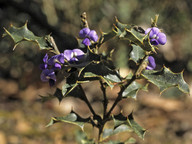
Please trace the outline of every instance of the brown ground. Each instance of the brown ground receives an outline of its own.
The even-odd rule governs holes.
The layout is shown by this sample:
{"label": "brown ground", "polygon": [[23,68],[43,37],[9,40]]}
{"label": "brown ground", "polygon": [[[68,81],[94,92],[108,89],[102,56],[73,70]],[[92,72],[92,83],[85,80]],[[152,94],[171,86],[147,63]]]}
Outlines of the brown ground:
{"label": "brown ground", "polygon": [[[81,116],[88,116],[90,113],[86,105],[81,101],[77,99],[65,98],[60,105],[57,99],[42,103],[38,100],[40,95],[45,95],[51,91],[47,84],[43,84],[40,89],[36,86],[30,86],[23,90],[19,90],[16,81],[0,80],[0,91],[1,95],[0,102],[0,144],[75,144],[76,135],[74,134],[81,128],[70,124],[60,123],[47,128],[46,126],[52,116],[62,116],[68,114],[72,108],[75,112],[80,112]],[[137,139],[137,144],[191,144],[192,138],[192,100],[190,96],[184,96],[176,99],[160,97],[157,93],[157,88],[153,88],[148,92],[139,92],[138,97],[138,101],[130,100],[130,99],[122,101],[118,107],[112,112],[117,114],[122,107],[124,116],[132,111],[134,112],[134,116],[137,122],[145,128],[147,129],[144,141],[140,139],[134,134],[122,133],[122,134],[113,136],[111,139],[116,140],[120,139],[124,140],[130,136],[132,136]],[[94,102],[94,99],[101,99],[97,96],[100,92],[96,89],[87,84],[84,87],[88,96],[90,101],[93,101],[93,107],[98,112],[102,111],[100,102]],[[94,136],[98,133],[92,129],[90,125],[86,125],[85,129],[90,137]],[[109,91],[110,98],[113,99],[118,89],[114,89],[113,91]],[[93,83],[91,86],[93,85],[97,86],[97,83]],[[110,108],[111,103],[109,105]]]}

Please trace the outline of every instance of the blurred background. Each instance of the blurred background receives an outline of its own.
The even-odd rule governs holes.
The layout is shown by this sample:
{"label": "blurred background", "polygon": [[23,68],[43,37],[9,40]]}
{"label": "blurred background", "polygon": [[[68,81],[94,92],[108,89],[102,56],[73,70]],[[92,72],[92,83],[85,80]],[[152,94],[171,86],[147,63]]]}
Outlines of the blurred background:
{"label": "blurred background", "polygon": [[[101,31],[106,32],[110,31],[116,15],[120,22],[139,25],[145,29],[150,27],[151,18],[154,18],[155,14],[159,14],[158,26],[166,33],[168,40],[167,45],[159,47],[158,53],[155,57],[158,67],[159,68],[165,65],[175,72],[180,72],[184,70],[184,78],[191,89],[192,69],[192,4],[191,0],[131,0],[97,0],[97,1],[83,0],[0,0],[0,36],[4,33],[3,27],[8,29],[11,24],[18,27],[23,26],[28,20],[28,28],[38,36],[43,36],[51,33],[55,40],[57,45],[62,52],[64,49],[77,48],[77,43],[74,37],[78,37],[78,33],[80,29],[80,16],[83,11],[87,12],[88,19],[90,28],[96,30],[99,36]],[[51,117],[65,115],[73,109],[81,113],[82,117],[91,114],[83,102],[77,99],[66,98],[59,104],[58,100],[54,99],[43,104],[40,100],[40,96],[45,96],[53,93],[56,88],[50,88],[47,83],[40,82],[40,71],[39,66],[45,53],[40,52],[36,44],[24,42],[18,45],[14,52],[12,49],[14,44],[10,37],[1,37],[0,40],[0,144],[76,144],[79,138],[76,133],[80,130],[78,127],[68,124],[57,124],[51,127],[45,128]],[[123,140],[131,136],[135,137],[138,144],[191,144],[192,138],[192,101],[189,95],[185,95],[175,88],[172,88],[163,93],[160,97],[158,88],[149,84],[149,92],[140,91],[138,95],[138,101],[130,100],[124,100],[114,111],[115,114],[122,108],[125,115],[133,111],[135,117],[139,124],[148,130],[144,141],[138,138],[133,134],[124,133],[120,136]],[[126,74],[128,70],[127,56],[129,51],[126,42],[120,42],[116,39],[113,39],[102,46],[106,50],[115,48],[114,60],[117,67],[121,69],[122,76]],[[101,112],[100,92],[94,86],[99,84],[94,82],[92,85],[84,85],[87,94],[96,111]],[[95,133],[92,127],[86,125],[85,130],[89,132],[89,138],[94,137]],[[119,89],[114,89],[113,91],[109,91],[111,102],[115,97]],[[111,138],[117,141],[119,137],[116,135]]]}

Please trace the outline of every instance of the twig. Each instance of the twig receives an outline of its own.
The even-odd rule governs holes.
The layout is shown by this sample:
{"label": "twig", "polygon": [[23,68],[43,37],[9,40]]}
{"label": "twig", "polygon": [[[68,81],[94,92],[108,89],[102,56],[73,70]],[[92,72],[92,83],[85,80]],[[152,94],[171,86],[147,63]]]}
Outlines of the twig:
{"label": "twig", "polygon": [[103,103],[103,119],[105,119],[107,107],[108,105],[108,100],[106,94],[106,88],[105,88],[103,83],[100,79],[99,83],[100,82],[102,93],[103,91],[103,98],[104,96]]}
{"label": "twig", "polygon": [[81,17],[82,27],[84,28],[88,27],[87,28],[89,27],[88,24],[86,13],[87,12],[83,12],[81,15]]}
{"label": "twig", "polygon": [[132,78],[128,82],[123,85],[119,93],[118,94],[118,95],[115,101],[110,109],[106,115],[106,118],[109,118],[110,115],[113,110],[118,103],[122,98],[122,94],[127,87],[135,80],[139,77],[140,77],[141,72],[146,68],[146,60],[148,57],[148,53],[146,53],[139,66],[135,72]]}
{"label": "twig", "polygon": [[100,124],[102,120],[100,116],[96,114],[90,103],[87,98],[85,93],[81,85],[79,85],[79,87],[82,91],[83,93],[83,97],[82,98],[85,102],[93,115],[93,119],[96,119],[98,122],[98,124],[94,126],[99,127]]}
{"label": "twig", "polygon": [[55,42],[53,37],[51,36],[50,35],[50,39],[53,47],[56,53],[56,54],[60,54],[60,53]]}

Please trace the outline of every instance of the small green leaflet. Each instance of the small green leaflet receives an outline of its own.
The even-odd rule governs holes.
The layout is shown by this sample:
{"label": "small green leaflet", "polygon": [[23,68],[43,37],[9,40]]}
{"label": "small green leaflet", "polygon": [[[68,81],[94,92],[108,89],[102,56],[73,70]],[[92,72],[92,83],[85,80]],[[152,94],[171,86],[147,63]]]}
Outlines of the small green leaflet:
{"label": "small green leaflet", "polygon": [[158,87],[159,87],[161,93],[165,90],[171,87],[179,87],[177,88],[183,92],[188,94],[189,92],[189,88],[186,82],[184,81],[183,76],[183,72],[179,73],[173,73],[169,68],[163,67],[160,71],[148,70],[144,70],[141,75],[146,79]]}
{"label": "small green leaflet", "polygon": [[14,48],[12,49],[15,49],[18,44],[23,41],[29,41],[37,43],[40,49],[41,50],[46,49],[50,49],[52,48],[52,44],[50,38],[52,36],[48,35],[45,35],[47,36],[41,37],[35,36],[33,32],[30,31],[27,27],[27,21],[24,26],[18,28],[13,26],[12,24],[11,26],[8,30],[5,28],[4,27],[5,33],[4,32],[3,37],[9,35],[13,40],[15,44]]}
{"label": "small green leaflet", "polygon": [[107,33],[102,32],[102,34],[100,38],[98,43],[98,47],[99,47],[105,42],[111,39],[116,36],[116,32],[113,30]]}
{"label": "small green leaflet", "polygon": [[90,78],[90,80],[93,78],[100,78],[104,80],[110,87],[113,87],[115,82],[116,83],[121,82],[121,78],[118,72],[114,70],[112,70],[103,63],[104,62],[96,63],[93,62],[91,63],[81,70],[79,75],[83,76],[85,78]]}
{"label": "small green leaflet", "polygon": [[103,133],[103,137],[104,139],[108,137],[118,133],[127,131],[128,132],[135,132],[139,137],[143,139],[144,137],[144,133],[145,135],[146,130],[143,128],[137,123],[135,121],[133,117],[133,114],[132,113],[128,115],[128,117],[123,116],[123,114],[121,113],[117,115],[114,115],[113,117],[114,125],[114,129],[105,129]]}
{"label": "small green leaflet", "polygon": [[116,22],[114,31],[115,31],[117,36],[120,38],[127,40],[128,40],[136,45],[140,46],[143,50],[148,51],[154,51],[155,53],[155,47],[150,43],[149,36],[142,33],[145,31],[140,27],[133,25],[124,24],[120,23],[116,18]]}
{"label": "small green leaflet", "polygon": [[52,117],[51,120],[47,126],[47,127],[52,125],[58,122],[64,122],[76,125],[79,126],[83,131],[84,125],[85,123],[89,123],[90,122],[90,118],[83,118],[79,116],[79,115],[72,111],[72,112],[65,116],[61,117]]}
{"label": "small green leaflet", "polygon": [[147,86],[149,85],[144,86],[140,84],[135,81],[134,81],[123,91],[122,96],[124,98],[132,98],[136,99],[137,92],[141,89],[146,90],[147,90]]}
{"label": "small green leaflet", "polygon": [[130,54],[130,60],[133,60],[137,65],[139,63],[141,59],[143,59],[145,55],[145,51],[139,46],[132,44],[132,48],[133,48]]}

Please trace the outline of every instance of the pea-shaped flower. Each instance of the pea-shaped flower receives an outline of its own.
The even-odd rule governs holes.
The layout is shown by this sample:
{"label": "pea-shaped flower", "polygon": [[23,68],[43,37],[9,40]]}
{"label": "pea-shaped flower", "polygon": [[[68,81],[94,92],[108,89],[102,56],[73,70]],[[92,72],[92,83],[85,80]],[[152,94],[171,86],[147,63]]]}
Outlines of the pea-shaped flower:
{"label": "pea-shaped flower", "polygon": [[160,45],[158,44],[164,45],[166,43],[167,39],[165,34],[160,31],[157,27],[151,27],[153,28],[148,28],[145,32],[145,34],[148,34],[149,32],[150,43],[153,45]]}
{"label": "pea-shaped flower", "polygon": [[64,56],[66,60],[70,63],[73,63],[84,60],[85,56],[85,54],[82,50],[78,49],[75,49],[71,50],[65,50],[64,52]]}
{"label": "pea-shaped flower", "polygon": [[47,69],[48,65],[48,54],[46,54],[43,59],[43,64],[40,64],[40,69],[45,70],[43,69]]}
{"label": "pea-shaped flower", "polygon": [[89,63],[90,62],[89,59],[87,52],[86,55],[82,50],[78,49],[74,49],[72,50],[65,50],[64,52],[64,56],[70,66],[78,68],[83,67]]}
{"label": "pea-shaped flower", "polygon": [[82,41],[82,45],[83,44],[87,46],[90,46],[91,45],[91,41],[97,42],[96,41],[98,40],[98,36],[95,30],[91,30],[88,28],[84,28],[82,29],[81,29],[79,33],[79,37],[85,39]]}
{"label": "pea-shaped flower", "polygon": [[43,82],[49,82],[49,85],[52,86],[54,85],[56,81],[56,77],[55,73],[53,69],[44,69],[41,74],[40,77]]}
{"label": "pea-shaped flower", "polygon": [[153,57],[154,56],[149,56],[148,59],[148,66],[146,68],[147,70],[151,70],[155,69],[156,65],[155,60]]}
{"label": "pea-shaped flower", "polygon": [[48,61],[48,65],[50,65],[54,68],[52,69],[61,69],[61,64],[64,64],[64,55],[62,52],[61,54],[52,56]]}

